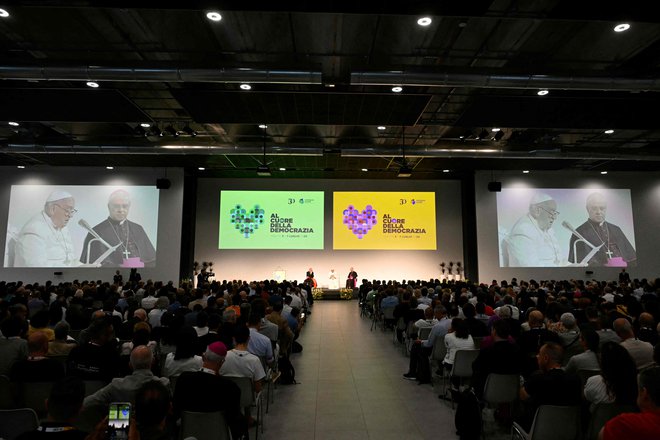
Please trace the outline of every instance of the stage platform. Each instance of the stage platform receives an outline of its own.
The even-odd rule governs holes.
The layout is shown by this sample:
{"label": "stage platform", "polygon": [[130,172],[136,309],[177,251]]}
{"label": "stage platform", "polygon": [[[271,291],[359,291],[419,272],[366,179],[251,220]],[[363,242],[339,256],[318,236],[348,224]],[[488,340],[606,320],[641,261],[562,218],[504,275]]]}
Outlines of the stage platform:
{"label": "stage platform", "polygon": [[336,289],[318,288],[314,288],[312,292],[315,301],[320,300],[350,300],[358,298],[358,289]]}

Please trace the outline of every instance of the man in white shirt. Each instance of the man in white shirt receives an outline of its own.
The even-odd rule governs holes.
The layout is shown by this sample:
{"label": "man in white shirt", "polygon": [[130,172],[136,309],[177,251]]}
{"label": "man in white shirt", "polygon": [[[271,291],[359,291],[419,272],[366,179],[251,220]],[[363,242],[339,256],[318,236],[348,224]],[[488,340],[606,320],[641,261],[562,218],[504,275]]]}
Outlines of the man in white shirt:
{"label": "man in white shirt", "polygon": [[220,375],[225,376],[248,377],[252,379],[254,386],[255,392],[260,392],[262,388],[262,383],[265,377],[265,372],[259,358],[248,351],[248,344],[250,337],[250,330],[244,326],[238,326],[234,332],[235,348],[228,352],[225,361],[220,370]]}

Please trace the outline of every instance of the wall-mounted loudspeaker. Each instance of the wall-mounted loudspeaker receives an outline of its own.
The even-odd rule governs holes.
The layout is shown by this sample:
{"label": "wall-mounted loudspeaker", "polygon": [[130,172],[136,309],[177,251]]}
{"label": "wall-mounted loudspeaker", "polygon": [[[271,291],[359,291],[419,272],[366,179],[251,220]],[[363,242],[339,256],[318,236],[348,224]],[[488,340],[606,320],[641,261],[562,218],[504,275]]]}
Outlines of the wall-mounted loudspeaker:
{"label": "wall-mounted loudspeaker", "polygon": [[169,189],[171,186],[171,181],[168,179],[163,178],[161,179],[157,179],[156,181],[156,185],[157,189]]}
{"label": "wall-mounted loudspeaker", "polygon": [[61,271],[58,271],[54,272],[54,275],[57,276],[62,276],[63,274],[63,272]]}
{"label": "wall-mounted loudspeaker", "polygon": [[502,188],[502,182],[492,181],[488,183],[487,187],[489,192],[501,192]]}

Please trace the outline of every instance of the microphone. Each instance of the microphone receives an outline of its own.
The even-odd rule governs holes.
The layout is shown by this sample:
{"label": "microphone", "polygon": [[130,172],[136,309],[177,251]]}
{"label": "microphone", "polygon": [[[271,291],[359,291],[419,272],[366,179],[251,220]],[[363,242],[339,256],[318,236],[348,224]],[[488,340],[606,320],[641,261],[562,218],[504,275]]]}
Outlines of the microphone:
{"label": "microphone", "polygon": [[105,246],[109,249],[114,247],[109,244],[104,240],[103,240],[97,232],[93,230],[93,228],[83,219],[78,220],[78,224],[89,232],[92,236],[98,240]]}
{"label": "microphone", "polygon": [[573,234],[586,243],[590,244],[584,237],[575,230],[571,224],[566,221],[561,222],[562,226],[572,232],[572,234]]}

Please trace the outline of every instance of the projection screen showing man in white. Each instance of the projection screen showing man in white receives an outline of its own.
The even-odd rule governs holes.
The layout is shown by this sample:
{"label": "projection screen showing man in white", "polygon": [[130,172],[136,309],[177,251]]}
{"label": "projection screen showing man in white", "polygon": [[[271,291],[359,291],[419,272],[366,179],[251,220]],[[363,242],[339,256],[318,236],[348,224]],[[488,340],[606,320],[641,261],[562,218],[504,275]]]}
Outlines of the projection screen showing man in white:
{"label": "projection screen showing man in white", "polygon": [[11,189],[4,261],[4,267],[155,267],[158,217],[158,190],[151,186],[14,185]]}
{"label": "projection screen showing man in white", "polygon": [[623,267],[636,264],[636,258],[631,198],[629,189],[556,189],[534,188],[511,188],[502,190],[497,196],[498,235],[500,267],[547,267],[590,266]]}

